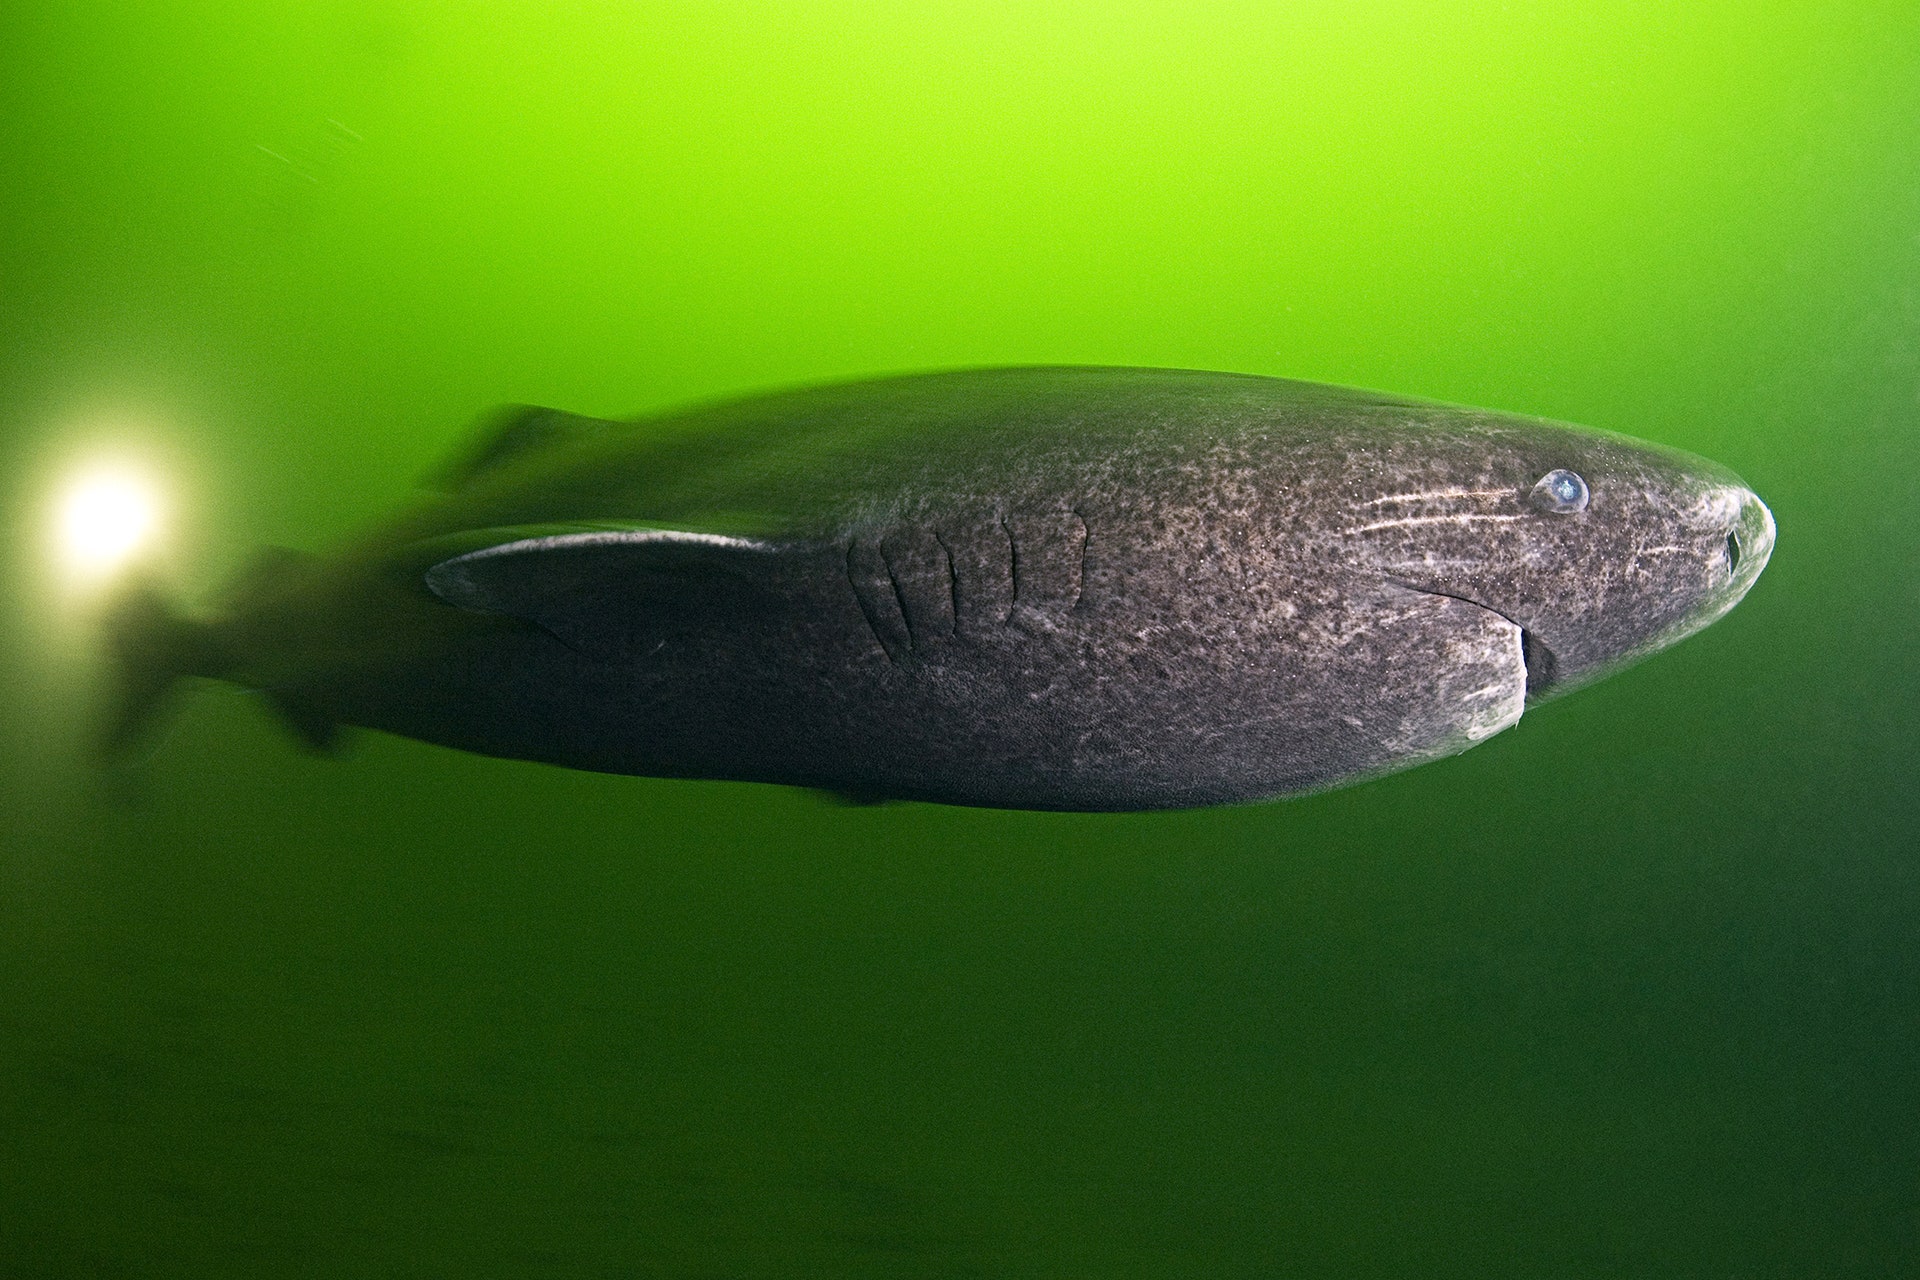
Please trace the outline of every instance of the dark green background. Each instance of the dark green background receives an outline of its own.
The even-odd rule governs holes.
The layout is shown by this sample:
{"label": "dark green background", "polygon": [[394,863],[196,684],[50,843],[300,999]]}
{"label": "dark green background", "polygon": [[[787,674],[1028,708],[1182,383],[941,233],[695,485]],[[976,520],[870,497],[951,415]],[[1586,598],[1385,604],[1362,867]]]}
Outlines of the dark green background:
{"label": "dark green background", "polygon": [[[1470,3],[650,3],[224,4],[37,1],[0,16],[0,482],[8,545],[0,640],[0,1273],[26,1276],[1849,1277],[1920,1274],[1920,662],[1920,14],[1911,1]],[[592,777],[369,737],[338,764],[302,757],[249,696],[207,689],[185,707],[130,797],[108,791],[77,762],[91,682],[84,603],[58,579],[46,532],[61,483],[101,450],[141,459],[170,495],[173,578],[201,595],[263,542],[320,548],[391,507],[490,405],[517,399],[612,415],[791,382],[934,366],[1053,361],[1194,366],[1316,378],[1566,418],[1683,446],[1738,469],[1775,509],[1780,547],[1749,601],[1709,631],[1453,760],[1338,794],[1244,809],[1131,818],[834,807],[777,789]]]}

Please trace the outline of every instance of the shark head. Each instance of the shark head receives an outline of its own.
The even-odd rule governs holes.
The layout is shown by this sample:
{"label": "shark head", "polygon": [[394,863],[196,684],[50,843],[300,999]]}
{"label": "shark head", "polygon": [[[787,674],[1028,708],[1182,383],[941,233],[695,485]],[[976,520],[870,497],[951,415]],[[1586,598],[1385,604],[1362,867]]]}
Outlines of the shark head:
{"label": "shark head", "polygon": [[1569,690],[1655,652],[1708,625],[1740,601],[1765,567],[1774,545],[1774,521],[1762,501],[1732,472],[1705,459],[1626,437],[1551,422],[1463,415],[1355,458],[1360,481],[1341,536],[1343,555],[1398,585],[1473,603],[1504,617],[1520,629],[1530,701]]}

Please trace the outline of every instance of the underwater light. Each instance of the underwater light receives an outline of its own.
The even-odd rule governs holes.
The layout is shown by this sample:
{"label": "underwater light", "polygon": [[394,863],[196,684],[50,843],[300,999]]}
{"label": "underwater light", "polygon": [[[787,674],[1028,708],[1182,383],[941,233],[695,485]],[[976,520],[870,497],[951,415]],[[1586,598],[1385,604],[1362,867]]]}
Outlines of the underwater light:
{"label": "underwater light", "polygon": [[161,527],[162,506],[157,488],[148,478],[124,467],[101,467],[83,473],[69,483],[58,504],[57,539],[60,553],[71,571],[92,578],[104,577],[126,566],[156,541]]}

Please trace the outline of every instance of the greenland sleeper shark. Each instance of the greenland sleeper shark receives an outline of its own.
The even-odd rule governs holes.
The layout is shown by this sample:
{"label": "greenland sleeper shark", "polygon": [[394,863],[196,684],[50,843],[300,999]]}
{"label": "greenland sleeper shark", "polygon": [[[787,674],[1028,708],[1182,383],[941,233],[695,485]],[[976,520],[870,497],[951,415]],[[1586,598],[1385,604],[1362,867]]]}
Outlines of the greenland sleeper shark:
{"label": "greenland sleeper shark", "polygon": [[1281,379],[1179,370],[1037,366],[938,373],[792,390],[621,423],[538,408],[511,410],[438,476],[439,491],[329,555],[270,557],[200,618],[181,618],[149,591],[130,596],[111,628],[126,676],[108,741],[123,747],[179,675],[204,675],[263,691],[307,743],[327,745],[340,725],[363,726],[485,754],[623,774],[786,783],[858,797],[1051,810],[1144,810],[1247,801],[1338,786],[1458,752],[1518,722],[1526,706],[1604,676],[1709,624],[1744,596],[1772,552],[1772,516],[1740,479],[1713,462],[1622,436],[1533,418]]}

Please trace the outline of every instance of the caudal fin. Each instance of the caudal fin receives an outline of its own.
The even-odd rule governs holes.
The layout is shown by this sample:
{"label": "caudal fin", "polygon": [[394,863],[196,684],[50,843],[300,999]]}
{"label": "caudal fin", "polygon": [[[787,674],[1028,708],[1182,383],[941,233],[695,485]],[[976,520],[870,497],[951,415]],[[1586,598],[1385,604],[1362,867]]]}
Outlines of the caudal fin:
{"label": "caudal fin", "polygon": [[138,580],[125,587],[103,616],[104,646],[110,667],[107,677],[107,700],[97,743],[98,754],[107,762],[122,760],[154,724],[181,679],[187,676],[221,676],[231,666],[207,625],[178,615],[151,582]]}

